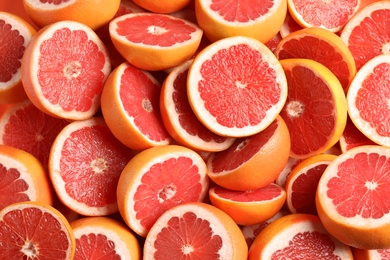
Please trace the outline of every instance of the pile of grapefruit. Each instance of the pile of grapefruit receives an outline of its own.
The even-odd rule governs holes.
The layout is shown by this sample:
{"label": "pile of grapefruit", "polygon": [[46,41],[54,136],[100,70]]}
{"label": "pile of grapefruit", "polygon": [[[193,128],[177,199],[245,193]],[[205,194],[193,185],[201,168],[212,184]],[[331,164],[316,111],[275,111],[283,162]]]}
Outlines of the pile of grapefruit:
{"label": "pile of grapefruit", "polygon": [[172,259],[388,259],[390,252],[390,66],[390,0],[347,0],[341,6],[339,1],[279,0],[255,1],[199,0],[162,1],[152,0],[58,0],[2,0],[0,8],[0,254],[2,259]]}

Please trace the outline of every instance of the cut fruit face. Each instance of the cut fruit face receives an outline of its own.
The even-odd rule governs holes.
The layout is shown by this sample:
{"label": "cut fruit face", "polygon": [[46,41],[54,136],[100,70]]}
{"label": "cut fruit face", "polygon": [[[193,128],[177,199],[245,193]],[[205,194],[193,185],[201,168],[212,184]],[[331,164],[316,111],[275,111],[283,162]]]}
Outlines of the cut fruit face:
{"label": "cut fruit face", "polygon": [[110,60],[107,51],[105,47],[94,31],[85,25],[77,22],[67,21],[62,21],[50,25],[39,31],[26,49],[22,62],[22,78],[23,86],[28,96],[35,106],[47,113],[54,116],[74,120],[81,120],[89,118],[95,114],[100,107],[100,97],[104,82],[108,76],[111,70]]}
{"label": "cut fruit face", "polygon": [[285,105],[280,114],[288,126],[291,139],[291,156],[298,158],[306,158],[318,154],[323,153],[337,143],[345,127],[347,116],[347,104],[344,92],[339,81],[333,73],[323,65],[318,62],[307,59],[286,59],[280,61],[285,71],[289,87],[288,97]]}
{"label": "cut fruit face", "polygon": [[238,36],[228,38],[212,43],[200,52],[195,58],[189,70],[187,82],[187,92],[190,105],[200,121],[211,131],[222,136],[237,137],[244,137],[258,133],[267,127],[276,117],[282,108],[287,97],[287,82],[282,67],[271,51],[262,43],[252,38]]}
{"label": "cut fruit face", "polygon": [[154,147],[141,151],[131,159],[123,170],[118,183],[117,192],[119,211],[128,226],[138,234],[145,237],[156,220],[162,213],[176,205],[188,202],[202,201],[207,194],[209,182],[207,175],[206,165],[202,158],[195,152],[191,149],[176,145],[167,145]]}
{"label": "cut fruit face", "polygon": [[[0,255],[8,259],[31,259],[35,258],[46,259],[53,258],[53,253],[56,259],[61,260],[65,260],[72,259],[75,251],[76,244],[71,227],[63,215],[54,208],[45,204],[34,202],[20,202],[8,206],[0,211],[0,245]],[[55,234],[50,236],[47,234]]]}
{"label": "cut fruit face", "polygon": [[144,258],[149,260],[154,259],[171,259],[174,254],[178,259],[193,256],[212,259],[247,259],[247,253],[248,249],[244,237],[236,223],[225,213],[217,208],[208,204],[202,203],[186,203],[175,207],[167,211],[162,215],[158,219],[148,234],[145,241]]}
{"label": "cut fruit face", "polygon": [[390,198],[386,188],[389,186],[390,166],[390,148],[377,145],[366,145],[353,148],[340,155],[330,163],[324,172],[318,184],[316,196],[316,204],[319,215],[326,229],[336,238],[348,245],[355,247],[367,249],[377,248],[389,248],[390,244],[390,215],[388,211]]}
{"label": "cut fruit face", "polygon": [[389,87],[390,81],[390,53],[379,55],[370,60],[359,70],[351,84],[350,89],[347,94],[348,110],[349,115],[353,123],[367,138],[380,145],[390,147],[390,131],[389,127],[390,123],[390,107],[389,103],[390,97]]}
{"label": "cut fruit face", "polygon": [[341,32],[340,37],[350,50],[355,60],[357,71],[368,61],[378,55],[390,52],[390,32],[389,28],[390,10],[390,2],[385,0],[383,1],[376,1],[364,7],[350,19]]}
{"label": "cut fruit face", "polygon": [[49,171],[52,182],[58,196],[64,204],[76,212],[86,216],[102,216],[112,214],[118,212],[116,193],[117,183],[122,170],[128,161],[134,156],[134,152],[119,142],[112,134],[102,118],[95,117],[85,120],[75,121],[66,126],[58,135],[53,144],[49,159]]}

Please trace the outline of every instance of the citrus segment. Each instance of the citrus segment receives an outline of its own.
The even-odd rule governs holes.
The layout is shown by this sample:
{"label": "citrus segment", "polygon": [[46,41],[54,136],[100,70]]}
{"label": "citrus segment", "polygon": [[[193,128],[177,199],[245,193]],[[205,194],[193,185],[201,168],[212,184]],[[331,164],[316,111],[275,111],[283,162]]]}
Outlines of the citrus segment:
{"label": "citrus segment", "polygon": [[208,172],[208,176],[218,185],[227,189],[243,191],[252,190],[256,190],[266,186],[275,181],[279,174],[285,166],[288,160],[290,152],[290,137],[286,123],[279,115],[266,129],[257,134],[244,138],[239,138],[227,149],[223,151],[211,153],[207,160]]}
{"label": "citrus segment", "polygon": [[92,117],[100,109],[100,97],[104,82],[111,70],[110,62],[107,51],[105,47],[94,31],[85,25],[77,22],[69,21],[62,21],[50,25],[40,30],[30,42],[26,49],[25,54],[22,60],[22,82],[27,95],[34,105],[44,112],[57,117],[73,120],[80,120]]}
{"label": "citrus segment", "polygon": [[316,205],[318,214],[326,229],[336,238],[342,242],[353,247],[365,249],[377,249],[390,248],[390,238],[389,234],[390,230],[389,195],[387,191],[389,185],[390,167],[390,148],[384,147],[377,145],[365,145],[353,148],[340,155],[330,163],[324,172],[318,184],[316,195]]}
{"label": "citrus segment", "polygon": [[294,167],[287,180],[285,189],[286,191],[286,205],[291,213],[303,213],[317,215],[315,200],[316,191],[318,183],[323,173],[327,167],[337,156],[332,154],[318,154],[320,155],[315,155],[304,160]]}
{"label": "citrus segment", "polygon": [[54,208],[48,205],[36,202],[18,202],[10,205],[0,211],[0,245],[0,255],[5,259],[53,259],[64,260],[73,259],[76,245],[72,230],[68,222],[62,214]]}
{"label": "citrus segment", "polygon": [[383,260],[390,259],[390,249],[374,249],[370,250],[364,249],[352,248],[353,256],[354,256],[354,260],[379,260],[377,259]]}
{"label": "citrus segment", "polygon": [[211,205],[199,202],[180,204],[168,210],[162,215],[157,220],[146,237],[144,249],[144,259],[149,260],[154,259],[158,260],[169,259],[197,258],[204,259],[247,259],[248,249],[244,237],[236,223],[225,213],[217,208]]}
{"label": "citrus segment", "polygon": [[358,10],[360,6],[360,0],[351,0],[340,2],[336,0],[322,1],[294,0],[287,0],[289,12],[296,22],[305,28],[310,27],[321,27],[333,32],[337,32],[341,30],[349,20]]}
{"label": "citrus segment", "polygon": [[351,52],[338,35],[326,29],[318,27],[310,27],[295,31],[284,37],[276,48],[274,52],[277,58],[280,60],[291,58],[304,58],[316,61],[324,65],[337,77],[346,93],[350,84],[356,73],[356,64]]}
{"label": "citrus segment", "polygon": [[4,144],[10,146],[26,151],[36,157],[42,164],[45,169],[47,169],[48,160],[51,147],[54,140],[60,131],[69,123],[67,120],[51,116],[43,112],[33,105],[29,99],[28,100],[10,105],[7,110],[0,119],[0,144]]}
{"label": "citrus segment", "polygon": [[163,122],[168,132],[177,143],[195,150],[213,152],[225,150],[234,142],[234,138],[223,137],[213,133],[208,129],[198,120],[191,107],[188,101],[187,92],[187,76],[189,67],[192,63],[192,59],[176,67],[169,73],[164,82],[160,94],[160,109]]}
{"label": "citrus segment", "polygon": [[226,213],[239,225],[254,225],[268,220],[281,210],[286,200],[286,193],[284,189],[273,183],[272,183],[260,189],[247,191],[235,191],[216,186],[209,189],[209,197],[212,204]]}
{"label": "citrus segment", "polygon": [[239,137],[249,136],[260,132],[272,123],[282,108],[287,98],[287,82],[282,68],[279,62],[268,47],[255,39],[241,36],[222,39],[213,43],[202,50],[195,58],[189,69],[187,83],[187,91],[190,104],[194,112],[202,123],[213,132],[222,136]]}
{"label": "citrus segment", "polygon": [[152,74],[146,71],[141,70],[126,62],[120,65],[111,73],[104,86],[101,98],[101,109],[104,119],[114,136],[124,144],[129,147],[136,150],[141,150],[155,146],[170,144],[171,139],[162,121],[159,106],[160,89],[160,84]]}
{"label": "citrus segment", "polygon": [[41,0],[23,0],[23,5],[26,12],[33,22],[40,27],[43,27],[50,24],[66,20],[79,22],[84,24],[94,30],[99,28],[111,20],[119,8],[120,0],[94,0],[93,2],[81,0],[59,0],[55,1]]}
{"label": "citrus segment", "polygon": [[4,12],[0,10],[0,45],[2,46],[0,50],[0,60],[2,61],[0,64],[0,104],[7,104],[22,101],[27,99],[26,93],[24,91],[21,79],[21,62],[26,48],[36,31],[27,21],[16,15],[8,12]]}
{"label": "citrus segment", "polygon": [[19,149],[5,145],[0,145],[0,198],[1,196],[0,205],[0,210],[9,205],[17,202],[28,201],[39,201],[49,205],[53,204],[53,195],[50,180],[42,164],[31,154]]}
{"label": "citrus segment", "polygon": [[288,178],[288,177],[291,173],[292,170],[304,159],[300,159],[293,157],[290,156],[285,166],[278,176],[276,180],[275,181],[276,184],[284,188],[285,188],[286,182]]}
{"label": "citrus segment", "polygon": [[358,70],[368,61],[378,55],[390,52],[390,32],[389,28],[390,10],[390,2],[386,0],[376,1],[364,7],[350,19],[341,32],[340,37],[346,45],[347,45],[355,60],[356,66]]}
{"label": "citrus segment", "polygon": [[116,18],[110,22],[109,32],[114,45],[118,51],[129,63],[141,69],[153,71],[168,69],[179,65],[190,58],[196,51],[202,38],[203,32],[197,25],[186,20],[171,15],[163,14],[141,12],[123,15]]}
{"label": "citrus segment", "polygon": [[76,248],[73,260],[95,259],[102,258],[109,260],[110,259],[141,259],[141,249],[138,241],[136,237],[127,227],[127,226],[118,221],[108,217],[85,217],[74,220],[70,223],[76,240]]}
{"label": "citrus segment", "polygon": [[117,188],[117,195],[119,211],[126,224],[135,232],[141,236],[145,237],[154,223],[160,215],[173,206],[187,202],[201,201],[205,198],[208,188],[207,166],[200,155],[188,148],[176,145],[167,145],[165,146],[158,146],[146,149],[140,152],[131,159],[122,171]]}
{"label": "citrus segment", "polygon": [[220,1],[212,0],[197,0],[195,3],[195,11],[197,20],[199,25],[204,31],[207,38],[213,42],[225,38],[235,36],[245,36],[254,38],[265,43],[278,33],[280,28],[283,23],[287,10],[287,0],[249,1],[230,1],[224,0]]}
{"label": "citrus segment", "polygon": [[249,251],[249,255],[248,260],[263,259],[273,259],[271,260],[283,259],[290,255],[292,259],[338,259],[353,260],[351,249],[347,246],[331,236],[326,230],[318,217],[313,215],[295,213],[297,214],[288,214],[275,220],[262,230],[253,243]]}
{"label": "citrus segment", "polygon": [[74,121],[63,128],[54,141],[49,158],[49,173],[55,190],[58,196],[65,205],[79,214],[89,216],[100,216],[112,214],[118,211],[116,193],[116,189],[119,177],[124,167],[134,155],[133,151],[120,143],[112,134],[102,118],[98,117],[93,117],[89,119]]}
{"label": "citrus segment", "polygon": [[290,132],[291,142],[291,156],[298,158],[307,158],[316,154],[322,153],[329,149],[337,143],[345,127],[347,116],[347,104],[343,89],[339,81],[333,73],[322,64],[313,60],[305,59],[286,59],[280,61],[285,71],[289,88],[287,101],[283,109],[280,114],[286,123]]}
{"label": "citrus segment", "polygon": [[288,35],[292,32],[297,31],[303,29],[301,25],[300,25],[294,20],[289,12],[287,12],[284,22],[280,29],[280,34],[282,38],[286,37]]}
{"label": "citrus segment", "polygon": [[367,62],[358,72],[352,82],[347,95],[348,109],[348,113],[354,125],[369,139],[378,144],[390,147],[390,131],[389,127],[390,121],[390,108],[389,104],[390,94],[388,86],[390,82],[390,53],[389,53],[376,56]]}

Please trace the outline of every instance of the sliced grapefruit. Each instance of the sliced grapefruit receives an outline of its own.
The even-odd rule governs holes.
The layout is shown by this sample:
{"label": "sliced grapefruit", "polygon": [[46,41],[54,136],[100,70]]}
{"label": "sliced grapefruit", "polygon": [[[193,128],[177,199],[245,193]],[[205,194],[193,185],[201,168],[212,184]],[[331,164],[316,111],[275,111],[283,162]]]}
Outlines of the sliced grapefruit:
{"label": "sliced grapefruit", "polygon": [[209,189],[209,197],[211,204],[225,212],[239,225],[252,225],[261,223],[271,218],[281,210],[286,200],[286,193],[284,189],[276,184],[270,182],[270,184],[262,188],[256,190],[238,191],[229,190],[218,186],[215,186]]}
{"label": "sliced grapefruit", "polygon": [[141,248],[136,236],[122,223],[114,219],[107,217],[83,217],[70,222],[76,241],[76,248],[73,260],[98,259],[100,258],[109,260],[120,259],[141,259]]}
{"label": "sliced grapefruit", "polygon": [[120,16],[110,22],[109,32],[114,45],[118,51],[129,63],[141,69],[153,71],[168,69],[179,65],[190,58],[196,51],[201,41],[203,31],[195,24],[184,19],[165,14],[151,13],[142,12],[140,13],[132,13]]}
{"label": "sliced grapefruit", "polygon": [[390,94],[389,90],[390,76],[390,53],[389,53],[376,56],[367,62],[358,72],[352,82],[347,95],[348,109],[348,113],[353,123],[367,138],[380,145],[390,147],[390,108],[389,104]]}
{"label": "sliced grapefruit", "polygon": [[233,145],[224,151],[211,153],[207,160],[208,172],[208,176],[218,185],[227,189],[241,191],[256,190],[266,186],[275,181],[279,174],[284,168],[288,160],[290,152],[290,137],[286,123],[279,115],[266,129],[257,134],[244,138],[237,138]]}
{"label": "sliced grapefruit", "polygon": [[318,214],[325,227],[335,238],[348,245],[363,249],[381,249],[390,248],[390,214],[388,210],[390,206],[390,197],[388,191],[390,171],[390,148],[377,145],[366,145],[353,148],[340,155],[330,163],[324,172],[318,184],[316,195],[316,205]]}
{"label": "sliced grapefruit", "polygon": [[49,161],[49,174],[56,193],[61,201],[68,207],[79,214],[87,216],[103,216],[116,213],[118,209],[116,194],[116,189],[119,177],[124,167],[134,155],[133,151],[122,144],[114,137],[101,117],[93,117],[89,119],[74,121],[63,128],[54,141],[50,152]]}
{"label": "sliced grapefruit", "polygon": [[84,24],[94,30],[99,28],[111,20],[119,8],[120,0],[94,0],[94,2],[82,0],[59,0],[55,1],[39,0],[23,0],[23,5],[26,12],[33,22],[40,27],[43,27],[50,24],[66,20],[79,22]]}
{"label": "sliced grapefruit", "polygon": [[227,259],[247,259],[248,251],[247,245],[244,237],[236,223],[224,212],[213,206],[205,203],[196,202],[178,205],[168,210],[162,215],[157,220],[146,237],[144,249],[144,260],[185,259],[214,259],[218,260]]}
{"label": "sliced grapefruit", "polygon": [[9,205],[17,202],[28,201],[38,201],[49,205],[53,205],[53,193],[49,177],[43,165],[34,156],[29,153],[11,146],[4,145],[0,145],[0,210]]}
{"label": "sliced grapefruit", "polygon": [[235,139],[233,138],[219,136],[208,129],[200,122],[194,113],[188,101],[187,92],[187,76],[189,68],[192,63],[192,59],[174,68],[165,79],[160,94],[160,109],[163,122],[168,132],[176,142],[182,145],[198,151],[214,152],[224,150],[231,146]]}
{"label": "sliced grapefruit", "polygon": [[317,215],[315,200],[316,190],[320,179],[324,171],[327,167],[337,156],[332,154],[319,154],[308,158],[302,161],[297,165],[293,169],[287,180],[285,188],[286,192],[286,203],[287,207],[291,213],[303,213]]}
{"label": "sliced grapefruit", "polygon": [[318,217],[313,215],[295,213],[297,214],[288,214],[277,219],[264,228],[256,238],[253,243],[249,251],[249,255],[248,260],[267,259],[283,259],[289,256],[293,259],[338,259],[353,260],[352,253],[350,247],[342,243],[330,235],[326,230]]}
{"label": "sliced grapefruit", "polygon": [[354,57],[357,69],[358,70],[369,60],[380,54],[386,53],[390,53],[390,32],[389,28],[390,10],[390,2],[386,0],[375,1],[367,5],[363,8],[351,18],[340,33],[340,37],[348,47]]}
{"label": "sliced grapefruit", "polygon": [[260,132],[272,123],[283,107],[287,97],[287,84],[284,72],[279,62],[268,47],[255,39],[241,36],[222,39],[213,43],[202,50],[195,58],[189,69],[187,83],[187,92],[190,105],[200,121],[213,132],[222,136],[239,137],[246,137]]}
{"label": "sliced grapefruit", "polygon": [[70,21],[62,21],[50,25],[40,30],[30,42],[26,49],[25,54],[22,60],[22,82],[27,95],[36,107],[45,112],[54,116],[71,120],[80,120],[92,117],[100,109],[100,97],[104,82],[108,76],[111,70],[111,66],[107,51],[104,45],[94,31],[85,25],[78,22]]}
{"label": "sliced grapefruit", "polygon": [[0,119],[0,144],[11,146],[25,151],[36,157],[42,164],[45,169],[47,169],[48,160],[51,147],[54,140],[62,129],[69,123],[67,120],[51,116],[43,112],[33,105],[30,100],[28,100],[10,105],[6,111]]}
{"label": "sliced grapefruit", "polygon": [[280,114],[285,121],[288,127],[291,139],[291,156],[303,159],[318,154],[323,153],[335,145],[342,134],[346,124],[347,116],[347,103],[342,86],[336,76],[326,67],[320,63],[313,60],[305,59],[285,59],[280,61],[285,71],[289,86],[288,97],[285,105]]}
{"label": "sliced grapefruit", "polygon": [[338,35],[326,29],[318,27],[310,27],[295,31],[284,37],[276,48],[274,52],[277,58],[280,60],[291,58],[304,58],[316,61],[324,65],[337,77],[346,93],[350,84],[356,73],[356,64],[351,52]]}
{"label": "sliced grapefruit", "polygon": [[349,0],[341,2],[337,0],[320,1],[298,0],[287,0],[289,12],[294,19],[298,24],[304,28],[311,27],[321,27],[333,32],[337,32],[341,30],[353,15],[359,10],[360,4],[360,0]]}
{"label": "sliced grapefruit", "polygon": [[126,62],[120,65],[111,73],[104,86],[101,98],[101,109],[104,119],[114,136],[124,144],[129,147],[135,150],[141,150],[155,146],[167,145],[172,141],[163,123],[160,112],[159,100],[161,88],[160,84],[157,80],[151,73],[139,69]]}
{"label": "sliced grapefruit", "polygon": [[287,12],[287,0],[281,0],[254,1],[202,0],[197,0],[195,3],[195,11],[197,20],[199,25],[204,31],[207,38],[213,42],[225,38],[235,36],[245,36],[254,38],[264,43],[268,41],[278,33]]}
{"label": "sliced grapefruit", "polygon": [[170,1],[150,0],[133,0],[134,3],[147,10],[156,13],[168,13],[166,14],[177,12],[183,9],[187,6],[193,1],[191,0],[180,0]]}
{"label": "sliced grapefruit", "polygon": [[366,145],[372,145],[377,144],[371,140],[360,131],[354,124],[348,116],[348,118],[347,123],[342,135],[339,140],[339,143],[342,154],[343,153],[352,148],[357,146]]}
{"label": "sliced grapefruit", "polygon": [[0,104],[7,104],[22,101],[27,99],[27,96],[23,88],[21,77],[21,62],[26,48],[32,37],[36,34],[36,30],[25,20],[17,15],[7,12],[2,11],[0,7],[0,46],[1,44],[0,57],[1,62],[0,67]]}
{"label": "sliced grapefruit", "polygon": [[137,154],[128,163],[123,170],[119,179],[117,190],[118,205],[120,214],[128,226],[135,232],[144,238],[159,216],[172,207],[186,202],[203,201],[207,193],[209,182],[207,175],[207,167],[201,156],[191,149],[177,145],[167,145],[165,146],[158,146],[146,149]]}
{"label": "sliced grapefruit", "polygon": [[0,254],[3,259],[53,259],[64,260],[73,259],[75,251],[76,245],[75,239],[69,223],[61,213],[53,207],[43,203],[33,202],[19,202],[10,205],[0,211],[0,247]]}
{"label": "sliced grapefruit", "polygon": [[354,256],[354,260],[383,260],[390,259],[390,249],[373,249],[369,250],[365,249],[352,248],[353,256]]}

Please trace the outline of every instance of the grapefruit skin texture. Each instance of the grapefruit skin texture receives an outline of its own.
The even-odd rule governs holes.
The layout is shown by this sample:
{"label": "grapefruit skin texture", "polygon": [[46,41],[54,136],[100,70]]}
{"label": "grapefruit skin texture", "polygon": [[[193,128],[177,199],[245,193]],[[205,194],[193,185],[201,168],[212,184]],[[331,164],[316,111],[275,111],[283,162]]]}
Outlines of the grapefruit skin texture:
{"label": "grapefruit skin texture", "polygon": [[271,13],[266,14],[267,17],[261,17],[262,21],[251,21],[246,23],[242,23],[235,21],[234,23],[225,21],[223,22],[212,16],[219,16],[216,14],[210,15],[205,3],[209,1],[197,0],[195,2],[195,10],[196,18],[200,27],[202,28],[206,37],[212,42],[225,38],[235,36],[246,36],[254,38],[263,43],[267,42],[277,34],[282,26],[287,12],[287,0],[275,0],[274,3],[278,5],[275,10]]}
{"label": "grapefruit skin texture", "polygon": [[173,0],[169,1],[153,0],[132,0],[134,3],[143,8],[149,11],[156,13],[171,13],[179,11],[189,5],[192,1],[193,0]]}
{"label": "grapefruit skin texture", "polygon": [[[47,11],[35,6],[30,2],[35,2],[37,1],[23,0],[23,5],[27,14],[35,24],[41,27],[60,21],[69,20],[80,22],[95,30],[110,22],[118,10],[120,5],[120,0],[76,0],[72,5],[66,5],[66,1],[62,1],[65,6],[61,8],[49,8]],[[50,6],[55,6],[55,4],[51,4]]]}
{"label": "grapefruit skin texture", "polygon": [[290,153],[290,135],[286,124],[280,116],[277,117],[278,126],[271,138],[267,141],[257,154],[237,168],[231,171],[224,173],[213,173],[211,164],[212,156],[208,158],[208,166],[209,170],[208,174],[211,180],[217,184],[227,189],[243,191],[248,190],[255,190],[266,186],[275,181],[287,163]]}

